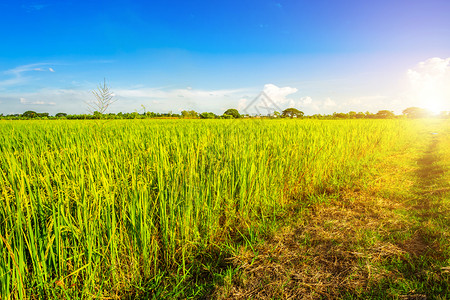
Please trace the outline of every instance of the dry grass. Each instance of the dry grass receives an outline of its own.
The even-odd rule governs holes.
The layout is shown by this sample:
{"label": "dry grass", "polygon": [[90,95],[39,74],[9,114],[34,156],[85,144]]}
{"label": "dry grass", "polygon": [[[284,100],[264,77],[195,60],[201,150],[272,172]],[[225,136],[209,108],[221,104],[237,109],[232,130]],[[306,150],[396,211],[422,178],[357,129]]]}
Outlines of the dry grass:
{"label": "dry grass", "polygon": [[369,245],[363,245],[368,242],[365,234],[369,231],[386,232],[393,227],[404,228],[409,225],[407,221],[394,218],[393,209],[397,208],[398,204],[391,203],[384,199],[348,191],[343,197],[329,204],[316,205],[310,212],[304,225],[296,227],[285,227],[264,243],[255,247],[253,252],[244,248],[239,255],[232,258],[232,263],[241,270],[241,275],[233,280],[232,285],[221,288],[215,295],[220,299],[246,299],[250,298],[265,299],[279,298],[284,299],[312,299],[336,297],[344,292],[353,292],[367,288],[369,283],[387,275],[376,267],[377,262],[392,257],[402,257],[406,252],[402,248],[388,241],[377,241]]}
{"label": "dry grass", "polygon": [[[444,287],[444,291],[434,293],[436,299],[447,299],[450,295],[445,292],[449,279],[447,267],[438,267],[446,262],[450,262],[447,223],[436,221],[438,216],[444,218],[449,189],[443,180],[437,180],[444,172],[427,172],[433,163],[431,153],[437,145],[434,140],[429,149],[423,156],[406,150],[385,162],[380,175],[364,188],[355,188],[338,192],[338,197],[327,203],[322,203],[311,206],[299,225],[294,212],[284,226],[264,242],[250,249],[243,247],[239,253],[230,259],[234,267],[239,269],[238,275],[225,280],[226,284],[215,291],[214,298],[223,299],[319,299],[366,298],[375,288],[383,298],[412,299],[428,299],[427,294],[405,286],[406,292],[391,293],[388,283],[400,283],[414,280],[420,284],[425,280],[430,285]],[[431,200],[430,195],[438,197]]]}

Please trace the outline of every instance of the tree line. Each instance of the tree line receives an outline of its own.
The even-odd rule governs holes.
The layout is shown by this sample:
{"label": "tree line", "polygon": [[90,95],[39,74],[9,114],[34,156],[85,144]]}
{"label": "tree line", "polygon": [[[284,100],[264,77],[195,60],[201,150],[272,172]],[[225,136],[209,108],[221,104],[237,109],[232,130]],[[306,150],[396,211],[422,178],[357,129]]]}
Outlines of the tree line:
{"label": "tree line", "polygon": [[[403,110],[402,115],[395,115],[393,111],[385,110],[381,110],[376,113],[366,112],[357,112],[351,111],[347,113],[320,114],[306,115],[301,111],[295,108],[288,108],[281,112],[276,111],[266,115],[260,115],[240,114],[237,109],[228,109],[221,115],[210,112],[205,112],[199,113],[193,110],[184,110],[179,114],[170,112],[166,113],[145,112],[143,113],[134,112],[130,113],[102,113],[95,111],[90,114],[76,114],[58,113],[53,116],[46,112],[40,113],[33,111],[27,111],[21,114],[12,114],[6,115],[0,114],[0,119],[7,119],[11,120],[24,119],[136,119],[159,118],[171,118],[208,119],[227,119],[250,118],[294,118],[317,119],[371,119],[422,118],[432,117],[431,113],[425,109],[416,107],[411,107]],[[450,112],[447,111],[433,117],[442,118],[450,118]]]}

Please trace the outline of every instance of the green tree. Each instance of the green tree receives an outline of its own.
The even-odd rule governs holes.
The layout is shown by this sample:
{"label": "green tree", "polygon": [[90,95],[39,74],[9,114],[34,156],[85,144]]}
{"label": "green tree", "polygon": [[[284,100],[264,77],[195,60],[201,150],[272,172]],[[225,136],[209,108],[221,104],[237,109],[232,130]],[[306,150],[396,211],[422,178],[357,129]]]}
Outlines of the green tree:
{"label": "green tree", "polygon": [[368,111],[366,111],[365,114],[365,118],[371,119],[375,117],[375,114],[372,113]]}
{"label": "green tree", "polygon": [[365,115],[363,112],[360,112],[356,113],[355,117],[358,119],[362,119],[366,116]]}
{"label": "green tree", "polygon": [[238,111],[239,110],[233,109],[229,109],[225,111],[224,114],[225,115],[230,115],[234,118],[240,118],[241,116]]}
{"label": "green tree", "polygon": [[23,113],[22,116],[22,117],[27,118],[33,118],[38,117],[38,114],[34,111],[27,111]]}
{"label": "green tree", "polygon": [[417,107],[410,107],[406,109],[401,112],[409,118],[423,118],[429,116],[429,112],[425,109]]}
{"label": "green tree", "polygon": [[38,115],[37,113],[38,117],[42,118],[50,116],[49,115],[49,113],[38,113]]}
{"label": "green tree", "polygon": [[58,113],[54,116],[57,117],[65,117],[68,115],[65,113]]}
{"label": "green tree", "polygon": [[393,111],[385,110],[381,110],[377,112],[376,115],[377,118],[384,119],[394,118],[395,117],[395,113],[394,115]]}
{"label": "green tree", "polygon": [[198,113],[192,110],[189,111],[183,110],[181,113],[184,119],[185,118],[198,118]]}
{"label": "green tree", "polygon": [[200,118],[205,119],[213,119],[217,116],[214,113],[210,112],[204,112],[200,114]]}
{"label": "green tree", "polygon": [[349,118],[349,115],[345,113],[338,113],[334,112],[333,115],[334,118],[338,118],[345,119]]}
{"label": "green tree", "polygon": [[297,110],[299,109],[293,108],[288,108],[282,112],[282,116],[285,117],[295,118],[293,117],[299,118],[303,117],[304,113],[304,112]]}
{"label": "green tree", "polygon": [[146,117],[151,118],[157,117],[157,114],[153,112],[146,112]]}

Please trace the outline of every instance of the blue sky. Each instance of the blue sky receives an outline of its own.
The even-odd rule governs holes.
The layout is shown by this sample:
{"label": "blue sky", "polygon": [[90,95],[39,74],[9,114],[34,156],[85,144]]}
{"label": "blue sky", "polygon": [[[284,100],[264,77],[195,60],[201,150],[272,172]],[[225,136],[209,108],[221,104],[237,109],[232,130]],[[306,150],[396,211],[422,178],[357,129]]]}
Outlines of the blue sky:
{"label": "blue sky", "polygon": [[270,0],[248,1],[4,1],[0,3],[0,114],[21,113],[27,110],[47,112],[87,113],[86,103],[94,99],[91,93],[105,77],[118,102],[109,108],[111,112],[130,112],[143,110],[159,112],[190,110],[220,112],[232,107],[245,111],[260,92],[265,91],[279,109],[294,106],[308,114],[389,109],[399,113],[408,106],[419,106],[435,110],[450,110],[450,0],[414,1],[274,1]]}

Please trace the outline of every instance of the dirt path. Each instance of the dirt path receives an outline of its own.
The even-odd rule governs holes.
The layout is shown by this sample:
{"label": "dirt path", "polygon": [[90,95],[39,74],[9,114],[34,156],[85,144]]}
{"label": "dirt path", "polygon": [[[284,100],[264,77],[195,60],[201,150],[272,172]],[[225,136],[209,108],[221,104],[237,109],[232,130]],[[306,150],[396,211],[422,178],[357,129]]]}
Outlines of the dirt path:
{"label": "dirt path", "polygon": [[449,187],[442,181],[444,180],[443,176],[445,171],[442,165],[439,164],[441,159],[437,152],[437,149],[439,144],[439,140],[438,136],[434,135],[432,139],[429,147],[422,157],[417,161],[418,164],[418,168],[416,172],[416,178],[417,176],[416,184],[417,188],[423,193],[424,206],[429,206],[431,203],[430,198],[426,196],[428,195],[438,194],[447,191],[444,189]]}
{"label": "dirt path", "polygon": [[[416,182],[414,192],[416,196],[410,205],[415,209],[411,211],[419,220],[423,224],[428,224],[434,220],[438,219],[444,215],[448,216],[450,212],[446,210],[444,205],[445,193],[450,191],[448,184],[444,178],[445,170],[440,163],[441,159],[437,151],[439,143],[439,136],[434,134],[429,147],[422,157],[417,161],[418,167],[416,174]],[[427,256],[431,255],[436,257],[443,256],[440,252],[438,247],[431,242],[436,241],[438,237],[427,231],[426,228],[420,228],[416,233],[414,237],[415,243],[413,249],[417,252],[413,253],[417,255]]]}
{"label": "dirt path", "polygon": [[294,213],[284,226],[263,243],[250,248],[243,248],[232,260],[232,264],[239,270],[230,282],[216,291],[215,297],[222,299],[350,299],[358,298],[369,299],[395,298],[400,299],[450,299],[450,277],[445,267],[450,265],[449,183],[445,176],[444,164],[438,150],[440,141],[439,135],[432,135],[428,148],[417,161],[406,156],[397,157],[386,163],[385,173],[368,188],[362,190],[358,188],[341,191],[336,199],[312,207],[306,215],[299,216]]}

